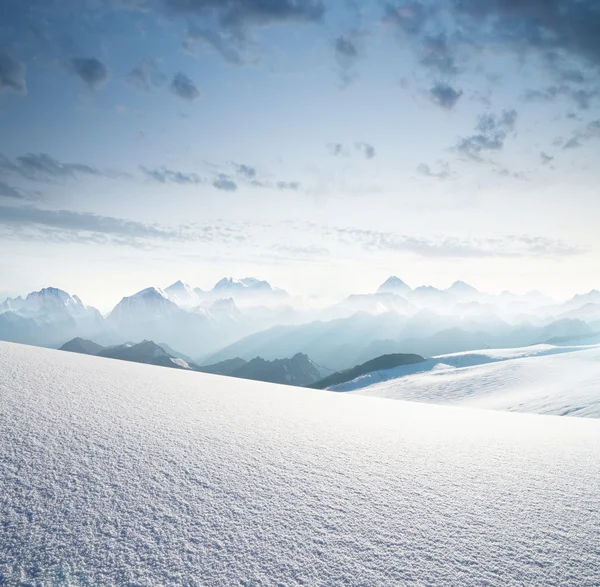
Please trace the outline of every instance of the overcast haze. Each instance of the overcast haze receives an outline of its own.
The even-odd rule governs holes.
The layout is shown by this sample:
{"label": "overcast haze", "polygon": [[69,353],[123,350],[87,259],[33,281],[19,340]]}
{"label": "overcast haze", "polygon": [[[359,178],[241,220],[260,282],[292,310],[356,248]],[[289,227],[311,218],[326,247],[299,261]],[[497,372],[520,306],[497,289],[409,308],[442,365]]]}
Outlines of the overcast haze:
{"label": "overcast haze", "polygon": [[428,284],[445,287],[458,278],[486,291],[538,289],[560,298],[600,286],[599,178],[600,124],[600,7],[595,0],[523,0],[412,2],[321,2],[317,0],[3,0],[0,9],[0,295],[14,295],[51,285],[79,294],[85,302],[105,307],[148,285],[166,286],[179,278],[206,290],[221,277],[255,275],[298,295],[335,297],[373,290],[392,273],[413,285]]}

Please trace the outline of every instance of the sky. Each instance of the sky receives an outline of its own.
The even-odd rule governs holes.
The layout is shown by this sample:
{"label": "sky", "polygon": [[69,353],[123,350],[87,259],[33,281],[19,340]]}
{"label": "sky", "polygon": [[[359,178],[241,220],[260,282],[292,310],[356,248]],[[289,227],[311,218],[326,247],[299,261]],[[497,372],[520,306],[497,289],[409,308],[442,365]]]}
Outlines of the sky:
{"label": "sky", "polygon": [[487,292],[540,290],[559,299],[600,286],[599,180],[600,130],[600,6],[596,0],[473,0],[373,1],[343,0],[4,0],[0,5],[0,298],[54,285],[80,296],[84,302],[107,308],[123,297],[150,285],[165,287],[179,279],[207,290],[223,276],[256,276],[297,295],[335,298],[374,290],[391,274],[411,284],[446,287],[459,278]]}

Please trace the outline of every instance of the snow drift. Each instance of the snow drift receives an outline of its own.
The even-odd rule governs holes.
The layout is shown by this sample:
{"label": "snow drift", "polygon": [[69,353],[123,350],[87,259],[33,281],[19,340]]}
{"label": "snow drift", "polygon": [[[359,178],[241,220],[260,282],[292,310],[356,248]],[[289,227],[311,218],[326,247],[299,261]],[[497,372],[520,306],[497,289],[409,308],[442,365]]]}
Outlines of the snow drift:
{"label": "snow drift", "polygon": [[345,383],[329,387],[333,391],[347,391],[391,399],[398,399],[440,404],[453,404],[472,407],[553,415],[565,415],[600,418],[600,346],[571,346],[535,345],[518,349],[484,350],[476,352],[455,353],[432,358],[418,364],[373,372]]}
{"label": "snow drift", "polygon": [[600,579],[598,540],[600,533],[600,422],[444,407],[290,388],[4,343],[0,343],[0,520],[0,584],[261,585],[517,585],[595,585]]}

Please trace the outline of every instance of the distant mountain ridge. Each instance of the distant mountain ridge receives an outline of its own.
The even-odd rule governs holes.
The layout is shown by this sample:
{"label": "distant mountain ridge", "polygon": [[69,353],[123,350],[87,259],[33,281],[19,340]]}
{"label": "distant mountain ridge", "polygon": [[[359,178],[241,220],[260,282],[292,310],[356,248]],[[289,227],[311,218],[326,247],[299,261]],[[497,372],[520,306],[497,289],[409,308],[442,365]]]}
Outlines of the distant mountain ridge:
{"label": "distant mountain ridge", "polygon": [[314,384],[307,386],[316,389],[325,389],[331,386],[342,384],[353,380],[363,375],[376,371],[386,370],[405,365],[410,365],[420,363],[426,360],[419,355],[411,354],[391,354],[381,356],[353,368],[334,373]]}
{"label": "distant mountain ridge", "polygon": [[246,379],[304,387],[321,380],[325,376],[333,372],[316,364],[305,354],[298,354],[289,359],[280,359],[272,361],[266,361],[258,357],[248,362],[239,358],[227,360],[217,364],[202,367],[181,357],[175,356],[152,341],[145,340],[137,344],[126,344],[109,347],[104,347],[91,341],[80,338],[76,338],[61,346],[60,350],[95,356],[200,372]]}

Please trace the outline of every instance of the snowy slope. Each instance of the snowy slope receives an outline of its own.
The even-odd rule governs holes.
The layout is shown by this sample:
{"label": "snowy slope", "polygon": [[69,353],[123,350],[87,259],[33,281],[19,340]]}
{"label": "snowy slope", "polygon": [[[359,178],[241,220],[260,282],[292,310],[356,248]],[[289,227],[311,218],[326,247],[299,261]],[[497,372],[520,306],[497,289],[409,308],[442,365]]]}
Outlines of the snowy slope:
{"label": "snowy slope", "polygon": [[331,387],[332,391],[352,391],[373,396],[440,404],[458,404],[472,407],[544,414],[582,416],[600,418],[600,346],[557,347],[550,345],[537,345],[520,349],[495,350],[452,354],[429,359],[421,363],[370,373],[347,383]]}
{"label": "snowy slope", "polygon": [[0,583],[42,585],[407,585],[537,585],[590,586],[600,583],[598,540],[600,533],[600,422],[452,408],[288,388],[10,344],[0,342],[0,520]]}

